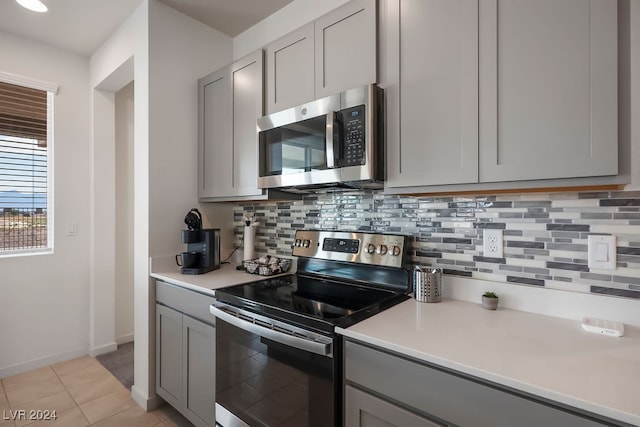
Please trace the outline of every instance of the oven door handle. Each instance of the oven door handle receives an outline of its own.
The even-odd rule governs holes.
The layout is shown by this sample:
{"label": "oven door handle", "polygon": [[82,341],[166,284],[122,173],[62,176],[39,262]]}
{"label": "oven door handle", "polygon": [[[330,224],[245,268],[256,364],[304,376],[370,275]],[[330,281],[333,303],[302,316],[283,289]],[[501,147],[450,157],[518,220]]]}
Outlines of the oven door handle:
{"label": "oven door handle", "polygon": [[[210,312],[216,317],[238,328],[276,342],[301,350],[325,356],[332,357],[332,344],[331,342],[321,342],[284,333],[237,317],[213,305],[210,305]],[[234,308],[238,313],[242,313],[242,310]],[[325,338],[329,341],[331,338]]]}

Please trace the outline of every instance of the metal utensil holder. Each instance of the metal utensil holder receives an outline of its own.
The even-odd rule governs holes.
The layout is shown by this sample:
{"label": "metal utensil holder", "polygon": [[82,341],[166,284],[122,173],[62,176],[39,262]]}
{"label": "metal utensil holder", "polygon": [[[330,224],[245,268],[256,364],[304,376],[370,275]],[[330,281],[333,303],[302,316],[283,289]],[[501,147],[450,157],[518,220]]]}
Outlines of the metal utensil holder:
{"label": "metal utensil holder", "polygon": [[436,303],[441,301],[442,287],[442,269],[438,268],[432,268],[424,269],[416,266],[413,273],[414,297],[418,302]]}

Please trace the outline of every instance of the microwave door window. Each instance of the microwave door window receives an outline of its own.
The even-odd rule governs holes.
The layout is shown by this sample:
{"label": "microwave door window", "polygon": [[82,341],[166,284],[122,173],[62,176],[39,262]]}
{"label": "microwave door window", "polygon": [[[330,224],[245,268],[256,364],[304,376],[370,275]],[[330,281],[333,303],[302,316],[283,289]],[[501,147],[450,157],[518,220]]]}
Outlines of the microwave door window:
{"label": "microwave door window", "polygon": [[326,116],[319,117],[269,130],[261,135],[261,142],[266,152],[266,175],[283,175],[327,169],[326,160]]}

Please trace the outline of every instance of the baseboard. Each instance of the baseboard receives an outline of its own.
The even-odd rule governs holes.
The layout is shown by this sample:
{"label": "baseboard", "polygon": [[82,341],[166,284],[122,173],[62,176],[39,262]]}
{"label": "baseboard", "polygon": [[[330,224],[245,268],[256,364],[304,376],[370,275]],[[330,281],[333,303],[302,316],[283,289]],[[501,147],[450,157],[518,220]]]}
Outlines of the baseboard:
{"label": "baseboard", "polygon": [[77,358],[88,354],[87,348],[81,348],[75,350],[54,355],[47,356],[37,359],[2,368],[0,368],[0,378],[3,378],[51,365],[57,363]]}
{"label": "baseboard", "polygon": [[149,398],[145,397],[134,384],[131,388],[131,395],[133,400],[143,409],[148,412],[158,408],[164,404],[165,402],[161,397],[155,394]]}
{"label": "baseboard", "polygon": [[130,333],[119,337],[116,337],[115,341],[118,346],[124,344],[134,341],[134,333]]}
{"label": "baseboard", "polygon": [[114,342],[94,348],[89,351],[89,354],[93,357],[95,357],[101,354],[112,352],[117,350],[117,344],[114,340]]}

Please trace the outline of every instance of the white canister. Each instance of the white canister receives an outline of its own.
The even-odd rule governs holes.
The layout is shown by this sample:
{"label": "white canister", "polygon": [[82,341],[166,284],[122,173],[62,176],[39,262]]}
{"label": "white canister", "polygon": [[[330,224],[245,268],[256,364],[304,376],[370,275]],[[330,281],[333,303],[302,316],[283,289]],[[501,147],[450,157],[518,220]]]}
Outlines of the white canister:
{"label": "white canister", "polygon": [[255,259],[255,236],[256,226],[244,226],[244,233],[243,248],[244,252],[243,256],[243,260],[248,260]]}

